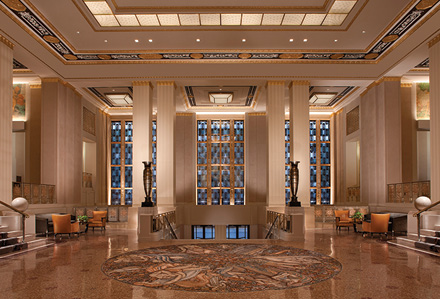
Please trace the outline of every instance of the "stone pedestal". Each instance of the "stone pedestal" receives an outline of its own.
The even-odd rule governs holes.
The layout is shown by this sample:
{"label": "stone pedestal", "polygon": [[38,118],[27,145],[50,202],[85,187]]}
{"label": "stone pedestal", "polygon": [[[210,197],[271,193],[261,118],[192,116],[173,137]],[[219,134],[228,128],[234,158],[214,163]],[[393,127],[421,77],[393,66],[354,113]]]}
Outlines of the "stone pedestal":
{"label": "stone pedestal", "polygon": [[291,216],[291,232],[280,231],[280,239],[287,241],[303,241],[305,233],[305,212],[303,207],[290,207],[286,206],[284,212],[286,216]]}
{"label": "stone pedestal", "polygon": [[139,207],[138,210],[138,231],[137,229],[138,237],[138,242],[153,241],[159,241],[160,239],[161,232],[152,232],[152,217],[158,214],[158,210],[157,207]]}

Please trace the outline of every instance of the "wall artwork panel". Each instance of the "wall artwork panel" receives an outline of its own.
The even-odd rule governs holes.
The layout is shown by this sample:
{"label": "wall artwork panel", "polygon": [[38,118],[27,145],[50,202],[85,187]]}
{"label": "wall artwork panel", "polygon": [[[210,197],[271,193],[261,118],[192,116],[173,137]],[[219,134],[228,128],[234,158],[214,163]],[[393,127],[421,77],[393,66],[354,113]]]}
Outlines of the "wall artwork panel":
{"label": "wall artwork panel", "polygon": [[15,121],[25,121],[26,119],[26,84],[14,84],[13,87],[12,109],[13,119]]}
{"label": "wall artwork panel", "polygon": [[89,133],[94,136],[95,136],[95,114],[91,111],[85,107],[83,107],[83,130],[88,133]]}
{"label": "wall artwork panel", "polygon": [[417,116],[417,120],[429,120],[430,118],[430,112],[429,99],[430,87],[429,83],[417,83],[416,86],[416,94]]}
{"label": "wall artwork panel", "polygon": [[355,132],[359,129],[359,106],[356,107],[347,113],[346,118],[346,135],[349,135]]}

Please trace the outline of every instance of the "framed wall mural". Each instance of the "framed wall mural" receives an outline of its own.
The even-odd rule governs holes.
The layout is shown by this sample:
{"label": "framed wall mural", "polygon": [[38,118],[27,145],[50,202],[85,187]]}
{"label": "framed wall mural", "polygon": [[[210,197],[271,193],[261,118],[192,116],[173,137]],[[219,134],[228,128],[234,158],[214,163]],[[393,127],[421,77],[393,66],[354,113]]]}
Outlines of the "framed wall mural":
{"label": "framed wall mural", "polygon": [[429,97],[430,87],[429,83],[417,83],[416,86],[416,94],[417,116],[417,120],[431,119],[430,118],[430,114]]}
{"label": "framed wall mural", "polygon": [[14,84],[13,87],[13,99],[12,108],[13,120],[18,121],[23,121],[27,118],[25,118],[26,114],[26,84]]}

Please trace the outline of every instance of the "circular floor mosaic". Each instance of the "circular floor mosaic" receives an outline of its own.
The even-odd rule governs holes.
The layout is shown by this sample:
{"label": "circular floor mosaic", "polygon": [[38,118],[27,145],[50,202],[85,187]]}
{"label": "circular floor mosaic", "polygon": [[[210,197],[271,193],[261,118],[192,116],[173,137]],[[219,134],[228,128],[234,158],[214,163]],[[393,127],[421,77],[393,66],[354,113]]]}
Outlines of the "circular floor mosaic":
{"label": "circular floor mosaic", "polygon": [[102,271],[110,277],[119,281],[134,285],[171,290],[182,290],[198,292],[238,292],[272,290],[277,290],[298,287],[323,281],[332,277],[340,272],[342,267],[338,261],[328,256],[316,252],[295,248],[273,245],[235,244],[200,244],[198,245],[176,245],[144,249],[130,252],[108,259],[102,266]]}

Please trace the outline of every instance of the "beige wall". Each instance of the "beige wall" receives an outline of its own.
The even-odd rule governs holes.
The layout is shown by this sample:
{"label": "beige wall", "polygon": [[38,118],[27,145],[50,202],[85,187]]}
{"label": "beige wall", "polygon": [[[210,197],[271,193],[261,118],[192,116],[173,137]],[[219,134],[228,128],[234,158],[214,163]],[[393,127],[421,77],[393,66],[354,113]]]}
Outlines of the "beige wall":
{"label": "beige wall", "polygon": [[401,86],[401,120],[402,128],[401,132],[402,144],[402,182],[408,182],[417,181],[417,132],[416,109],[415,88],[414,84],[406,84]]}

